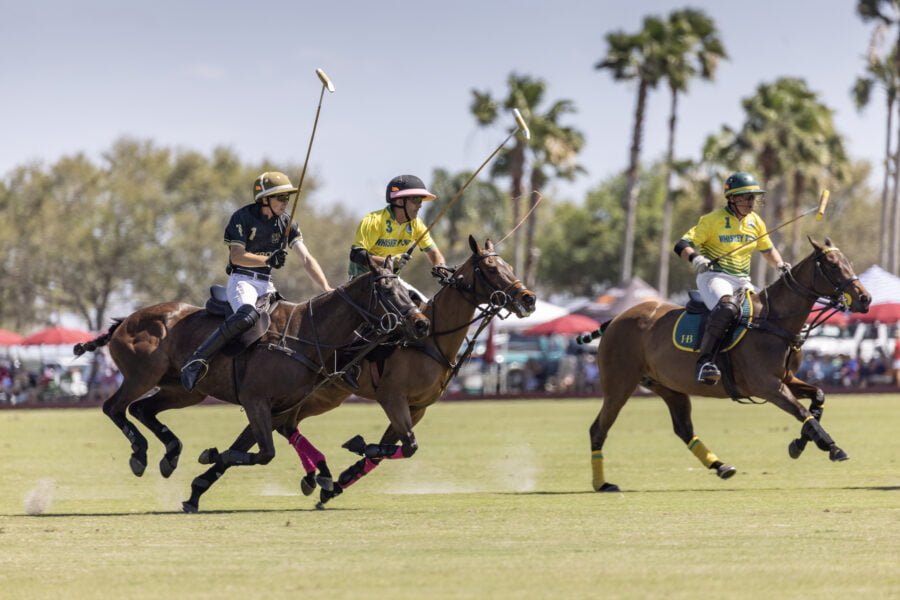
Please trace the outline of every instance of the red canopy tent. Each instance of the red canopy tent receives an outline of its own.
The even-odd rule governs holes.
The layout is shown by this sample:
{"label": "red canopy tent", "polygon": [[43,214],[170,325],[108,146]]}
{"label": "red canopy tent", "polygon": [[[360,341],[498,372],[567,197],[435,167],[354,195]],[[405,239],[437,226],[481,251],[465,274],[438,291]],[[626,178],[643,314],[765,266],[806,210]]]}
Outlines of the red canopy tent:
{"label": "red canopy tent", "polygon": [[861,322],[870,323],[878,321],[879,322],[892,324],[900,321],[900,303],[895,303],[890,303],[872,304],[867,313],[853,313],[849,318],[854,322]]}
{"label": "red canopy tent", "polygon": [[21,345],[61,345],[72,344],[89,341],[95,337],[93,334],[82,330],[65,328],[56,326],[46,328],[33,333],[21,340]]}
{"label": "red canopy tent", "polygon": [[[841,312],[839,311],[828,317],[824,322],[828,324],[844,327],[848,325],[851,321],[851,317],[849,313]],[[810,323],[821,314],[818,312],[812,312],[807,319],[807,323]]]}
{"label": "red canopy tent", "polygon": [[0,329],[0,346],[12,346],[19,345],[23,342],[24,337],[14,332],[4,329]]}
{"label": "red canopy tent", "polygon": [[573,313],[556,318],[534,326],[523,331],[524,335],[576,334],[589,332],[597,329],[600,325],[599,321],[583,315]]}

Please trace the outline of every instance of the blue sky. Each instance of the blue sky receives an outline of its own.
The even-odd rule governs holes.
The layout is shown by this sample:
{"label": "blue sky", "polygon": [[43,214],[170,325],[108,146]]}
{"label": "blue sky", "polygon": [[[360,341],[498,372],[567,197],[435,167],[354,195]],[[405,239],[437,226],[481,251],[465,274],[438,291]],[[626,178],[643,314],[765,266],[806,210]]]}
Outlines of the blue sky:
{"label": "blue sky", "polygon": [[[121,134],[152,139],[161,145],[208,152],[217,145],[231,146],[244,160],[303,163],[320,88],[314,69],[323,68],[334,81],[336,93],[326,94],[309,170],[323,184],[313,199],[327,205],[341,203],[357,215],[382,206],[384,185],[392,176],[409,171],[428,180],[433,168],[473,169],[506,137],[502,128],[479,129],[468,111],[473,87],[504,96],[506,77],[513,71],[546,80],[548,100],[571,98],[579,111],[566,121],[584,131],[587,145],[579,160],[589,174],[555,189],[563,197],[579,201],[587,190],[626,166],[635,89],[592,67],[606,53],[604,34],[617,28],[635,32],[645,14],[663,15],[685,5],[701,8],[716,20],[731,60],[722,64],[714,84],[695,82],[682,100],[676,153],[696,158],[703,139],[724,124],[741,124],[740,99],[752,94],[758,84],[784,76],[802,76],[836,112],[835,119],[852,156],[879,163],[884,143],[882,95],[860,116],[852,105],[848,89],[864,68],[864,55],[872,28],[856,18],[852,1],[777,0],[676,2],[599,0],[417,2],[413,1],[257,2],[226,0],[82,1],[0,0],[0,93],[3,109],[0,113],[0,174],[29,161],[49,162],[81,150],[96,158]],[[661,157],[665,147],[668,94],[660,88],[650,99],[644,158]]]}

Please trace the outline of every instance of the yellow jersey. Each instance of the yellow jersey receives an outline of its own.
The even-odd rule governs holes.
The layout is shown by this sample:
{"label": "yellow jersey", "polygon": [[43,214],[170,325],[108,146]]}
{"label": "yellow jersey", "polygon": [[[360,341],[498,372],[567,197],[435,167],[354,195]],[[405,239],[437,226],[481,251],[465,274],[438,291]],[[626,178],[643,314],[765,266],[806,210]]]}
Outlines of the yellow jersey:
{"label": "yellow jersey", "polygon": [[[423,251],[429,250],[435,245],[423,221],[417,217],[413,221],[401,224],[395,219],[389,207],[380,210],[371,212],[363,218],[357,228],[352,247],[364,249],[373,255],[382,257],[395,256],[404,252],[424,233],[419,249]],[[351,262],[349,266],[349,276],[354,277],[365,272],[365,267]]]}
{"label": "yellow jersey", "polygon": [[711,270],[726,273],[740,277],[749,277],[752,252],[758,250],[765,252],[771,251],[773,247],[764,222],[759,215],[752,211],[741,220],[727,207],[722,207],[701,217],[698,223],[681,238],[688,242],[705,257],[714,260],[734,250],[744,244],[748,245],[714,264]]}

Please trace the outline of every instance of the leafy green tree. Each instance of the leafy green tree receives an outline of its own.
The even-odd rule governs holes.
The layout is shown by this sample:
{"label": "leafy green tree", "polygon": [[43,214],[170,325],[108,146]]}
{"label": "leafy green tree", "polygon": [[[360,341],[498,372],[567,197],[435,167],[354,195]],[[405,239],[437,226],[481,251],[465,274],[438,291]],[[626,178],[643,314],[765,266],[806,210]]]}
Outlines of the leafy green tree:
{"label": "leafy green tree", "polygon": [[[505,196],[492,182],[475,179],[453,205],[449,207],[435,224],[431,233],[436,242],[441,248],[449,265],[466,259],[470,253],[467,240],[469,234],[474,235],[482,244],[487,236],[496,239],[509,227],[509,211]],[[461,188],[471,176],[471,172],[460,172],[452,174],[445,169],[439,168],[434,170],[431,179],[431,189],[438,197],[432,202],[427,204],[424,220],[428,225],[456,198]]]}

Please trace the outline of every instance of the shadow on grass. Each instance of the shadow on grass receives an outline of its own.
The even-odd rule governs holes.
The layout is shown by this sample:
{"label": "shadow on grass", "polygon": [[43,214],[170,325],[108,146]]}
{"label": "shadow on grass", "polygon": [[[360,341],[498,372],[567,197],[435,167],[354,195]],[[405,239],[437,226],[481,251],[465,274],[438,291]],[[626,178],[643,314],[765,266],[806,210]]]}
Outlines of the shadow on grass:
{"label": "shadow on grass", "polygon": [[[513,492],[494,492],[498,495],[523,496],[596,494],[601,495],[615,495],[625,493],[705,493],[744,492],[751,491],[746,488],[710,488],[706,489],[689,488],[685,489],[623,489],[617,492],[596,492],[592,490],[527,491]],[[872,491],[900,491],[900,486],[840,486],[842,487],[788,488],[768,488],[760,487],[752,488],[752,491],[763,492],[804,491],[827,490],[849,490]]]}
{"label": "shadow on grass", "polygon": [[124,517],[147,516],[183,516],[187,518],[206,515],[289,513],[348,512],[362,510],[357,508],[336,508],[328,507],[324,509],[317,509],[313,507],[307,508],[269,509],[238,509],[202,510],[197,513],[185,513],[181,510],[163,511],[125,512],[67,513],[49,513],[32,515],[24,514],[2,514],[0,517],[13,518],[60,518],[83,517]]}

